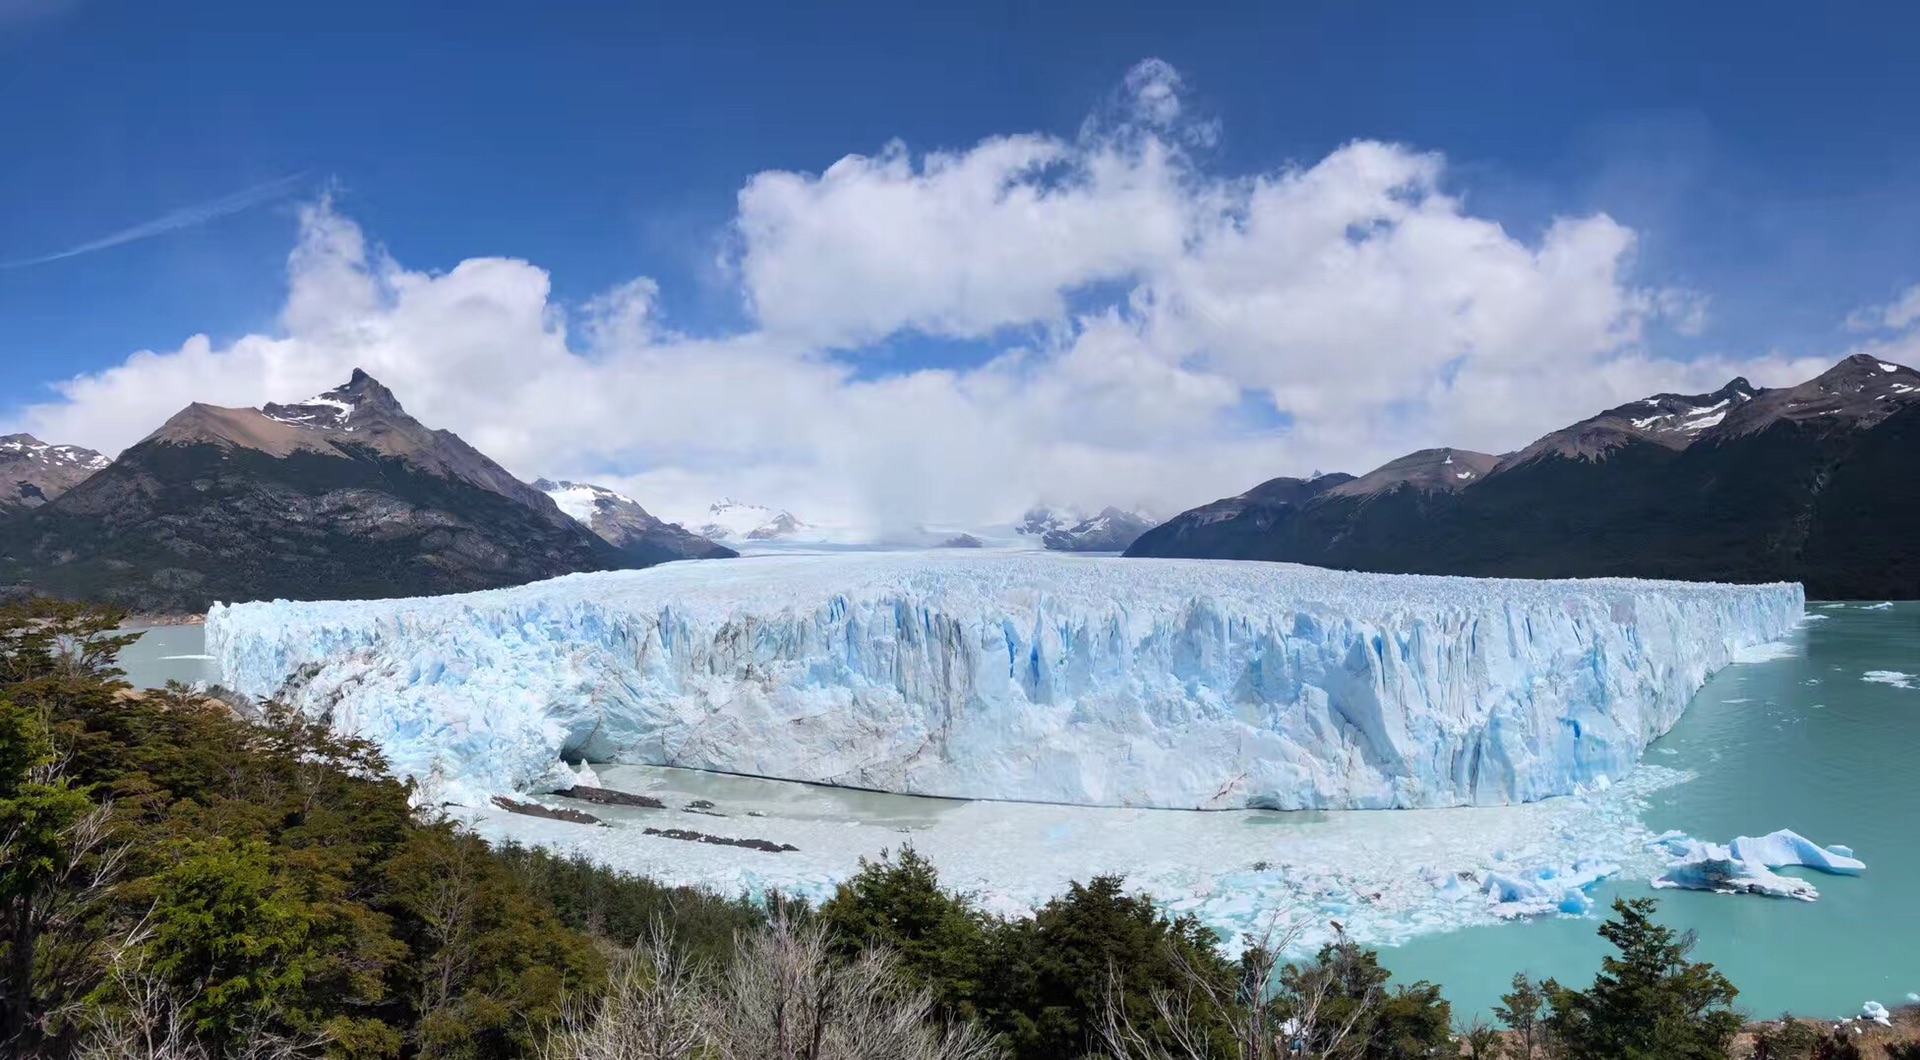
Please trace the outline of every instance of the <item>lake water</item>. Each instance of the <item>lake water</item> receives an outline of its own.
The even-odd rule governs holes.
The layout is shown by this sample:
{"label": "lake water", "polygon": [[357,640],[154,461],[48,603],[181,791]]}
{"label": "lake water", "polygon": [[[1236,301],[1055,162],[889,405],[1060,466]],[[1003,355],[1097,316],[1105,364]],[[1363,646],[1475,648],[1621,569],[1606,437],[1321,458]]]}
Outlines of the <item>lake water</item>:
{"label": "lake water", "polygon": [[[1650,751],[1646,764],[1691,772],[1695,779],[1654,790],[1631,805],[1654,832],[1676,828],[1716,842],[1789,827],[1821,843],[1849,844],[1870,867],[1858,879],[1807,874],[1822,891],[1815,903],[1649,889],[1641,875],[1600,885],[1595,894],[1601,909],[1615,896],[1657,895],[1667,922],[1699,931],[1699,955],[1720,965],[1741,989],[1740,1004],[1756,1017],[1787,1010],[1826,1017],[1856,1013],[1865,999],[1899,1004],[1920,988],[1920,773],[1912,759],[1920,744],[1920,675],[1902,686],[1863,679],[1872,671],[1920,673],[1920,603],[1876,609],[1809,605],[1814,619],[1792,637],[1777,659],[1734,665],[1711,680],[1676,728]],[[603,769],[603,783],[665,796],[680,827],[704,826],[678,806],[700,797],[735,813],[706,827],[772,828],[810,852],[838,843],[860,850],[912,840],[942,852],[941,865],[977,863],[984,876],[1034,869],[1008,853],[1024,843],[1058,855],[1060,879],[1129,869],[1129,860],[1195,858],[1194,886],[1212,887],[1238,854],[1281,838],[1281,848],[1326,841],[1370,863],[1390,859],[1408,843],[1470,847],[1502,829],[1521,835],[1552,833],[1566,820],[1590,828],[1595,818],[1550,805],[1482,810],[1318,814],[1190,813],[1047,807],[921,799],[644,767]],[[1427,934],[1382,951],[1398,980],[1439,981],[1461,1015],[1487,1011],[1516,970],[1585,984],[1607,948],[1595,933],[1599,919],[1555,916]],[[704,865],[718,887],[751,884],[730,848],[620,838],[633,834],[518,818],[490,829],[589,853],[643,870]],[[131,679],[142,685],[214,679],[198,626],[150,629],[122,658]],[[614,811],[616,824],[638,824],[647,812]],[[1376,871],[1366,888],[1403,883]]]}
{"label": "lake water", "polygon": [[199,625],[172,625],[147,627],[127,627],[126,632],[141,632],[141,637],[121,653],[120,666],[127,674],[127,680],[140,687],[155,688],[174,681],[190,684],[200,681],[212,682],[217,680],[218,669],[211,658],[205,655],[204,627]]}
{"label": "lake water", "polygon": [[[1788,869],[1817,883],[1821,897],[1814,903],[1650,889],[1643,881],[1603,885],[1595,894],[1602,908],[1616,896],[1657,896],[1666,922],[1699,931],[1698,955],[1717,964],[1741,990],[1740,1005],[1757,1018],[1786,1011],[1825,1016],[1856,1015],[1865,999],[1898,1004],[1920,989],[1920,694],[1920,603],[1902,603],[1882,610],[1814,605],[1808,611],[1820,617],[1795,634],[1787,657],[1733,666],[1714,677],[1672,732],[1656,744],[1645,761],[1694,771],[1697,778],[1654,794],[1644,820],[1655,831],[1674,827],[1717,841],[1791,827],[1819,843],[1850,844],[1869,867],[1863,876],[1847,879]],[[1397,976],[1441,981],[1460,1012],[1483,1011],[1502,993],[1515,970],[1586,984],[1608,946],[1594,934],[1596,920],[1552,918],[1420,938],[1383,955]],[[1862,679],[1871,671],[1905,671],[1912,689]]]}

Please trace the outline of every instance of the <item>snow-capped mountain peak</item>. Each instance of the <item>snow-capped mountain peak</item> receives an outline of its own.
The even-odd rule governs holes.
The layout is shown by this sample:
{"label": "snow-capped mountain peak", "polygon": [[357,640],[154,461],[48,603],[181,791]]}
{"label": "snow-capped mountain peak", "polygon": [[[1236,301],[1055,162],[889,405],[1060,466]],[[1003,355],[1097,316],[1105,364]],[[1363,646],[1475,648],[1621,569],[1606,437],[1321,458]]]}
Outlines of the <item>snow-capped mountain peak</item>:
{"label": "snow-capped mountain peak", "polygon": [[714,540],[744,540],[767,541],[793,537],[813,528],[787,511],[726,498],[709,506],[704,523],[696,530],[701,535]]}
{"label": "snow-capped mountain peak", "polygon": [[553,499],[559,508],[569,516],[583,523],[591,524],[596,513],[628,505],[639,507],[638,501],[604,487],[588,483],[540,478],[532,484]]}
{"label": "snow-capped mountain peak", "polygon": [[269,403],[261,407],[262,415],[273,421],[294,426],[350,432],[357,429],[366,412],[388,409],[398,411],[399,406],[392,393],[362,370],[356,368],[347,383],[306,399],[288,404]]}
{"label": "snow-capped mountain peak", "polygon": [[1016,534],[1040,536],[1043,547],[1055,551],[1122,552],[1155,523],[1150,516],[1108,505],[1093,516],[1085,516],[1071,509],[1044,505],[1029,510],[1015,527]]}
{"label": "snow-capped mountain peak", "polygon": [[106,467],[111,461],[98,452],[78,446],[46,443],[30,434],[19,433],[0,437],[0,459],[12,462],[25,460],[48,465],[77,468],[93,471]]}
{"label": "snow-capped mountain peak", "polygon": [[737,554],[731,550],[652,515],[636,500],[605,487],[589,483],[540,478],[532,486],[553,500],[562,512],[581,523],[605,541],[647,564],[679,559],[726,558]]}
{"label": "snow-capped mountain peak", "polygon": [[100,453],[78,446],[45,443],[32,435],[21,433],[0,437],[0,505],[0,514],[36,507],[49,502],[110,464],[110,460]]}

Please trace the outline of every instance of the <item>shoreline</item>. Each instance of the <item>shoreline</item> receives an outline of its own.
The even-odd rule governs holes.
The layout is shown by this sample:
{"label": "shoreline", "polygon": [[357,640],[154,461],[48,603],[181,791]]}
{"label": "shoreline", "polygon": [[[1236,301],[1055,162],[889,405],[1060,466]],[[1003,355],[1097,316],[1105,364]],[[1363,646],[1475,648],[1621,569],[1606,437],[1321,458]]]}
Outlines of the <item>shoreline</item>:
{"label": "shoreline", "polygon": [[206,621],[206,613],[136,613],[127,615],[120,625],[122,629],[204,625]]}

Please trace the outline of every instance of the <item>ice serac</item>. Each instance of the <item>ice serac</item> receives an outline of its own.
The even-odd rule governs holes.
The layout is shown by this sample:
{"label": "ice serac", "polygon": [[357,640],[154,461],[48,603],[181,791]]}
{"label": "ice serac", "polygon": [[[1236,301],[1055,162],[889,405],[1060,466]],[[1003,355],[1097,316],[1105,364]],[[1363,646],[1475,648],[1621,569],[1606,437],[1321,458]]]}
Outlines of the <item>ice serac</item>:
{"label": "ice serac", "polygon": [[952,552],[766,556],[733,563],[574,575],[516,588],[436,598],[328,603],[276,602],[213,607],[206,641],[236,691],[281,699],[378,743],[396,767],[450,802],[571,782],[568,761],[673,765],[927,795],[1133,806],[1315,808],[1428,807],[1532,801],[1623,776],[1733,652],[1786,635],[1804,610],[1801,588],[1615,580],[1553,582],[1360,574],[1278,564],[1021,554],[982,555]]}

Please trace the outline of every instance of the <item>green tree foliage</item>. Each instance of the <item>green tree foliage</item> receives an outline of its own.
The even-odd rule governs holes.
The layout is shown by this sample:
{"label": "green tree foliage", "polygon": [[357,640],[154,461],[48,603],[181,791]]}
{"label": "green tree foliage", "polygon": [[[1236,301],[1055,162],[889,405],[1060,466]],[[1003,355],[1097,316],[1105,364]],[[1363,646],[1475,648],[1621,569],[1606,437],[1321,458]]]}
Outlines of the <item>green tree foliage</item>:
{"label": "green tree foliage", "polygon": [[1437,986],[1424,981],[1389,988],[1390,973],[1379,965],[1377,952],[1359,947],[1342,935],[1322,948],[1312,961],[1287,965],[1279,971],[1276,1001],[1283,1016],[1299,1027],[1298,1033],[1307,1055],[1372,1060],[1400,1060],[1431,1055],[1451,1042],[1451,1010]]}
{"label": "green tree foliage", "polygon": [[[1127,895],[1121,878],[1108,876],[1070,885],[1068,892],[1051,900],[1031,918],[996,923],[990,939],[980,1007],[988,1026],[1001,1033],[1017,1058],[1077,1057],[1093,1045],[1110,999],[1151,1037],[1164,1037],[1166,1029],[1153,1003],[1155,994],[1184,992],[1193,976],[1217,983],[1233,983],[1236,967],[1221,955],[1217,938],[1192,917],[1167,918],[1146,895]],[[1197,1020],[1203,1024],[1215,1022],[1218,1014],[1202,1011]]]}
{"label": "green tree foliage", "polygon": [[560,1015],[567,995],[604,982],[604,960],[584,936],[567,928],[479,838],[440,826],[413,830],[383,869],[385,881],[395,899],[393,911],[399,933],[413,955],[398,983],[414,1001],[418,1047],[427,1056],[505,1057],[526,1054],[537,1041],[539,1031]]}
{"label": "green tree foliage", "polygon": [[927,989],[945,1012],[967,1018],[979,1018],[983,984],[989,973],[989,933],[1003,929],[978,911],[966,897],[942,889],[933,865],[907,845],[894,855],[883,850],[877,860],[861,859],[861,871],[837,889],[834,897],[820,908],[820,917],[840,956],[851,957],[868,948],[883,947],[895,954],[909,979]]}
{"label": "green tree foliage", "polygon": [[308,963],[317,955],[307,943],[316,930],[315,915],[261,841],[235,843],[219,836],[194,844],[179,861],[153,879],[152,935],[144,945],[149,969],[184,999],[183,1014],[199,1039],[218,1052],[238,1048],[267,1021],[300,1007]]}
{"label": "green tree foliage", "polygon": [[0,699],[0,1055],[69,1048],[79,1003],[91,987],[95,953],[106,930],[101,921],[119,860],[108,835],[109,810],[92,802],[87,788],[73,784],[56,752],[45,719],[38,710]]}
{"label": "green tree foliage", "polygon": [[107,1010],[130,1001],[109,968],[136,969],[142,991],[163,990],[196,1048],[216,1057],[237,1052],[252,1035],[323,1042],[335,1056],[505,1056],[527,1055],[567,994],[590,994],[603,980],[604,961],[588,937],[569,928],[508,863],[448,824],[421,820],[373,747],[275,707],[243,720],[225,703],[178,688],[141,695],[119,681],[113,658],[128,638],[113,633],[118,616],[71,605],[36,603],[0,608],[0,840],[9,844],[0,874],[0,951],[9,980],[0,1014],[15,1052],[58,1059],[75,1050],[82,997]]}
{"label": "green tree foliage", "polygon": [[1507,1055],[1504,1042],[1498,1030],[1483,1020],[1476,1018],[1457,1029],[1455,1036],[1461,1044],[1462,1055],[1473,1060],[1500,1060]]}
{"label": "green tree foliage", "polygon": [[[564,856],[511,843],[495,848],[494,856],[505,864],[530,894],[553,908],[563,923],[574,930],[607,939],[623,950],[654,934],[657,927],[670,926],[673,943],[688,957],[706,966],[724,963],[735,952],[737,939],[768,926],[768,905],[740,896],[727,898],[699,888],[667,886],[646,878],[606,868],[579,855]],[[805,913],[793,899],[778,899],[774,904],[799,917]]]}
{"label": "green tree foliage", "polygon": [[[911,983],[928,990],[943,1012],[977,1020],[997,1034],[1015,1058],[1082,1057],[1096,1045],[1111,1001],[1152,1041],[1167,1038],[1168,1030],[1154,1004],[1155,994],[1189,993],[1195,975],[1232,997],[1238,968],[1220,954],[1218,939],[1191,917],[1169,918],[1145,895],[1128,895],[1120,878],[1102,877],[1075,885],[1028,918],[1006,920],[982,914],[966,897],[942,889],[933,865],[908,847],[868,862],[820,908],[819,916],[840,955],[851,956],[876,945],[894,952]],[[1224,1024],[1204,1000],[1195,1018],[1225,1049]]]}
{"label": "green tree foliage", "polygon": [[[312,1044],[332,1057],[485,1060],[538,1055],[567,1012],[591,1011],[603,990],[655,997],[654,1010],[705,1020],[722,1000],[757,1019],[782,997],[858,997],[877,1025],[914,1042],[951,1019],[982,1029],[1017,1060],[1062,1060],[1105,1049],[1129,1060],[1265,1060],[1293,1055],[1366,1060],[1497,1053],[1501,1046],[1477,1027],[1455,1042],[1447,1003],[1432,983],[1394,984],[1374,953],[1340,937],[1310,960],[1287,964],[1260,946],[1229,962],[1214,935],[1191,917],[1171,917],[1113,876],[1073,885],[1029,918],[1001,919],[942,887],[932,864],[908,847],[868,862],[815,913],[796,903],[761,904],[657,883],[543,851],[489,845],[446,822],[423,817],[372,745],[272,705],[239,707],[181,688],[137,694],[118,679],[119,615],[74,604],[0,605],[0,1055],[69,1060],[87,1027],[136,1027],[177,1054],[223,1060],[265,1041]],[[1601,932],[1618,950],[1586,991],[1517,977],[1496,1013],[1514,1032],[1517,1056],[1593,1060],[1706,1060],[1723,1057],[1739,1022],[1728,1007],[1736,992],[1712,966],[1688,960],[1692,941],[1652,921],[1653,902],[1619,902]],[[1854,1042],[1831,1036],[1762,1038],[1763,1056],[1844,1059]],[[674,1001],[649,980],[668,967],[710,987],[697,1004]],[[646,959],[609,982],[607,954],[672,937]],[[942,1039],[970,1056],[991,1053],[969,1030]]]}
{"label": "green tree foliage", "polygon": [[1545,1045],[1546,1030],[1545,1021],[1548,1014],[1548,996],[1544,985],[1523,974],[1516,974],[1512,979],[1510,992],[1502,995],[1499,1004],[1492,1008],[1493,1017],[1513,1032],[1516,1054],[1523,1060],[1532,1060]]}
{"label": "green tree foliage", "polygon": [[1612,918],[1603,923],[1599,931],[1620,953],[1606,957],[1592,986],[1583,992],[1567,989],[1550,980],[1544,985],[1553,1011],[1547,1024],[1570,1060],[1718,1060],[1725,1056],[1742,1022],[1729,1007],[1738,991],[1712,965],[1688,960],[1694,940],[1652,920],[1657,905],[1650,899],[1620,900],[1614,902]]}

